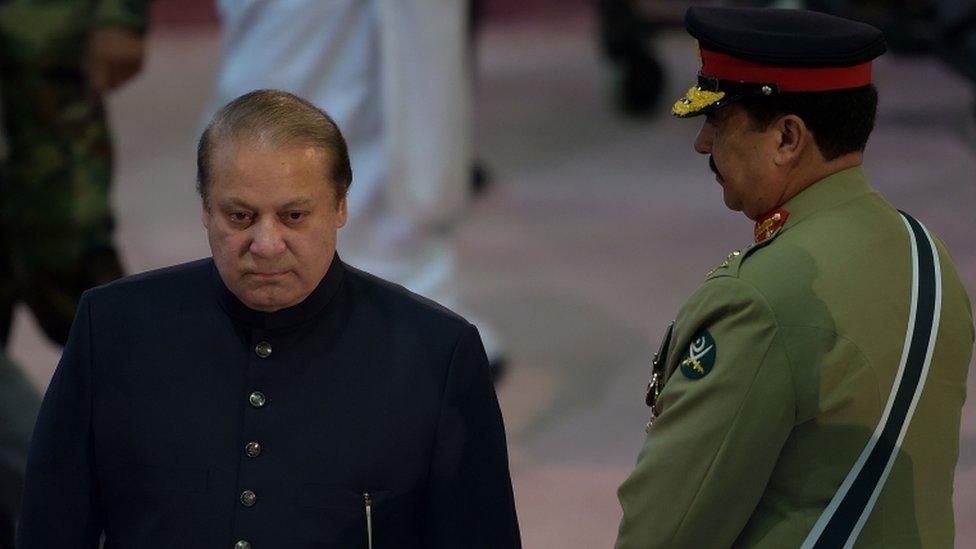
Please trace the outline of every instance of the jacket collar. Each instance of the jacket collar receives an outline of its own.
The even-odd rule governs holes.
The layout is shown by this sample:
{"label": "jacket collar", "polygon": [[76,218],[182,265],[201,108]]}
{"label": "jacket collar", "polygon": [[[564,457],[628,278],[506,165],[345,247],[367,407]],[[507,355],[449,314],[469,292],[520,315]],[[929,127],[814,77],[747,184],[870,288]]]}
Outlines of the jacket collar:
{"label": "jacket collar", "polygon": [[[833,208],[863,195],[874,192],[861,166],[855,166],[835,173],[811,185],[785,203],[784,205],[758,220],[756,226],[756,244],[768,241],[818,212]],[[772,218],[777,215],[782,219],[782,223],[775,223]],[[767,229],[763,231],[758,230],[765,222]]]}
{"label": "jacket collar", "polygon": [[212,285],[220,305],[234,321],[252,328],[269,329],[288,328],[302,324],[316,317],[329,303],[337,292],[344,276],[345,268],[337,253],[335,254],[328,270],[316,288],[302,301],[290,307],[270,313],[255,310],[248,307],[235,296],[225,285],[214,263],[212,263],[211,276]]}

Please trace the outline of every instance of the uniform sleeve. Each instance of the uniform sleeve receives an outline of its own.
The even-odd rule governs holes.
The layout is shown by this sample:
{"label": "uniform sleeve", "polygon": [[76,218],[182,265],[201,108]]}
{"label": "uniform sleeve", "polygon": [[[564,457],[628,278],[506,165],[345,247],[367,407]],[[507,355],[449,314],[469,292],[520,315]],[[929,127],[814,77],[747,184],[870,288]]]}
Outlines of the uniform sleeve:
{"label": "uniform sleeve", "polygon": [[[659,398],[660,414],[650,429],[634,470],[617,492],[624,512],[616,545],[617,549],[690,547],[701,548],[730,548],[754,511],[795,420],[795,393],[788,355],[780,341],[776,321],[761,295],[745,284],[729,277],[708,281],[686,307],[687,313],[677,319],[675,344],[667,363],[676,364]],[[680,361],[689,355],[690,340],[704,329],[714,342],[714,361],[706,375],[697,377],[694,370],[681,371]]]}
{"label": "uniform sleeve", "polygon": [[510,477],[504,429],[499,407],[490,378],[486,356],[479,336],[474,326],[468,326],[456,346],[449,371],[442,403],[429,479],[425,525],[425,548],[464,548],[508,549],[521,547]]}
{"label": "uniform sleeve", "polygon": [[23,505],[18,532],[18,549],[47,549],[55,547],[97,548],[103,525],[95,484],[94,455],[92,439],[92,359],[90,305],[87,292],[82,298],[61,360],[46,392],[32,438],[28,458]]}
{"label": "uniform sleeve", "polygon": [[152,0],[98,0],[93,21],[95,27],[118,27],[141,33],[147,31],[149,19],[149,7]]}

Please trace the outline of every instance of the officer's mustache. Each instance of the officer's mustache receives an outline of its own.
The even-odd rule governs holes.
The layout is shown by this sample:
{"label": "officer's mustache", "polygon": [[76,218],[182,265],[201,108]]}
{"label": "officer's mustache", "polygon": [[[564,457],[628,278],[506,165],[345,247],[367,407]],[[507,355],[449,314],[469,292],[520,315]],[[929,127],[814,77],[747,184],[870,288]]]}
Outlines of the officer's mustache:
{"label": "officer's mustache", "polygon": [[709,166],[711,170],[717,176],[722,180],[722,176],[717,167],[712,156],[709,156]]}

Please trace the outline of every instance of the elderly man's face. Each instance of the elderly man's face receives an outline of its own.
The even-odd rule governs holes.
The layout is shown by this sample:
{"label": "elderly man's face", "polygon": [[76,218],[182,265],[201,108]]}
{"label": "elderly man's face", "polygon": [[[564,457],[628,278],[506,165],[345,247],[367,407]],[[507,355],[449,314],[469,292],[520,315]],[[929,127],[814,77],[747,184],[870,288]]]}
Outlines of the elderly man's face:
{"label": "elderly man's face", "polygon": [[695,151],[709,155],[709,164],[723,190],[725,204],[732,210],[741,211],[752,219],[757,219],[776,207],[783,191],[778,172],[772,159],[780,140],[774,128],[759,132],[754,128],[748,114],[741,105],[734,103],[717,110],[707,116],[694,144]]}
{"label": "elderly man's face", "polygon": [[259,311],[271,312],[300,303],[315,289],[329,268],[335,252],[337,230],[346,223],[346,200],[336,201],[332,183],[326,176],[327,162],[333,162],[328,151],[304,146],[277,148],[264,147],[250,140],[217,144],[212,156],[209,204],[204,204],[203,219],[214,260],[224,283],[246,306]]}

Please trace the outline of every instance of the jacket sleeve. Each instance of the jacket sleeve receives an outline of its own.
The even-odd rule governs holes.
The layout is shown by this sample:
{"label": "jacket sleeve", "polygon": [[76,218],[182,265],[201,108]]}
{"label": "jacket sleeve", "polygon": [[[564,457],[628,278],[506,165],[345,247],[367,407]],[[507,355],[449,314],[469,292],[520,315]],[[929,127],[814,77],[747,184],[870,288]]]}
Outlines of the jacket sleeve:
{"label": "jacket sleeve", "polygon": [[90,300],[87,292],[82,297],[61,359],[45,395],[34,431],[28,457],[23,505],[17,536],[19,549],[44,549],[58,547],[96,548],[103,527],[96,486],[92,426],[92,354]]}
{"label": "jacket sleeve", "polygon": [[[616,545],[617,549],[639,549],[676,547],[721,548],[731,547],[759,502],[781,450],[795,422],[795,392],[788,355],[782,345],[775,318],[762,297],[749,286],[733,279],[725,278],[707,282],[686,307],[687,315],[679,316],[674,329],[681,332],[668,359],[671,372],[659,399],[660,413],[649,430],[635,469],[617,492],[624,512]],[[680,368],[681,359],[689,356],[689,345],[705,329],[715,345],[712,369],[699,378],[692,369],[687,376]]]}
{"label": "jacket sleeve", "polygon": [[486,355],[476,329],[469,325],[459,339],[450,365],[442,402],[428,484],[425,524],[425,548],[475,548],[508,549],[521,547],[520,537],[510,478],[504,428],[500,411],[489,373]]}

